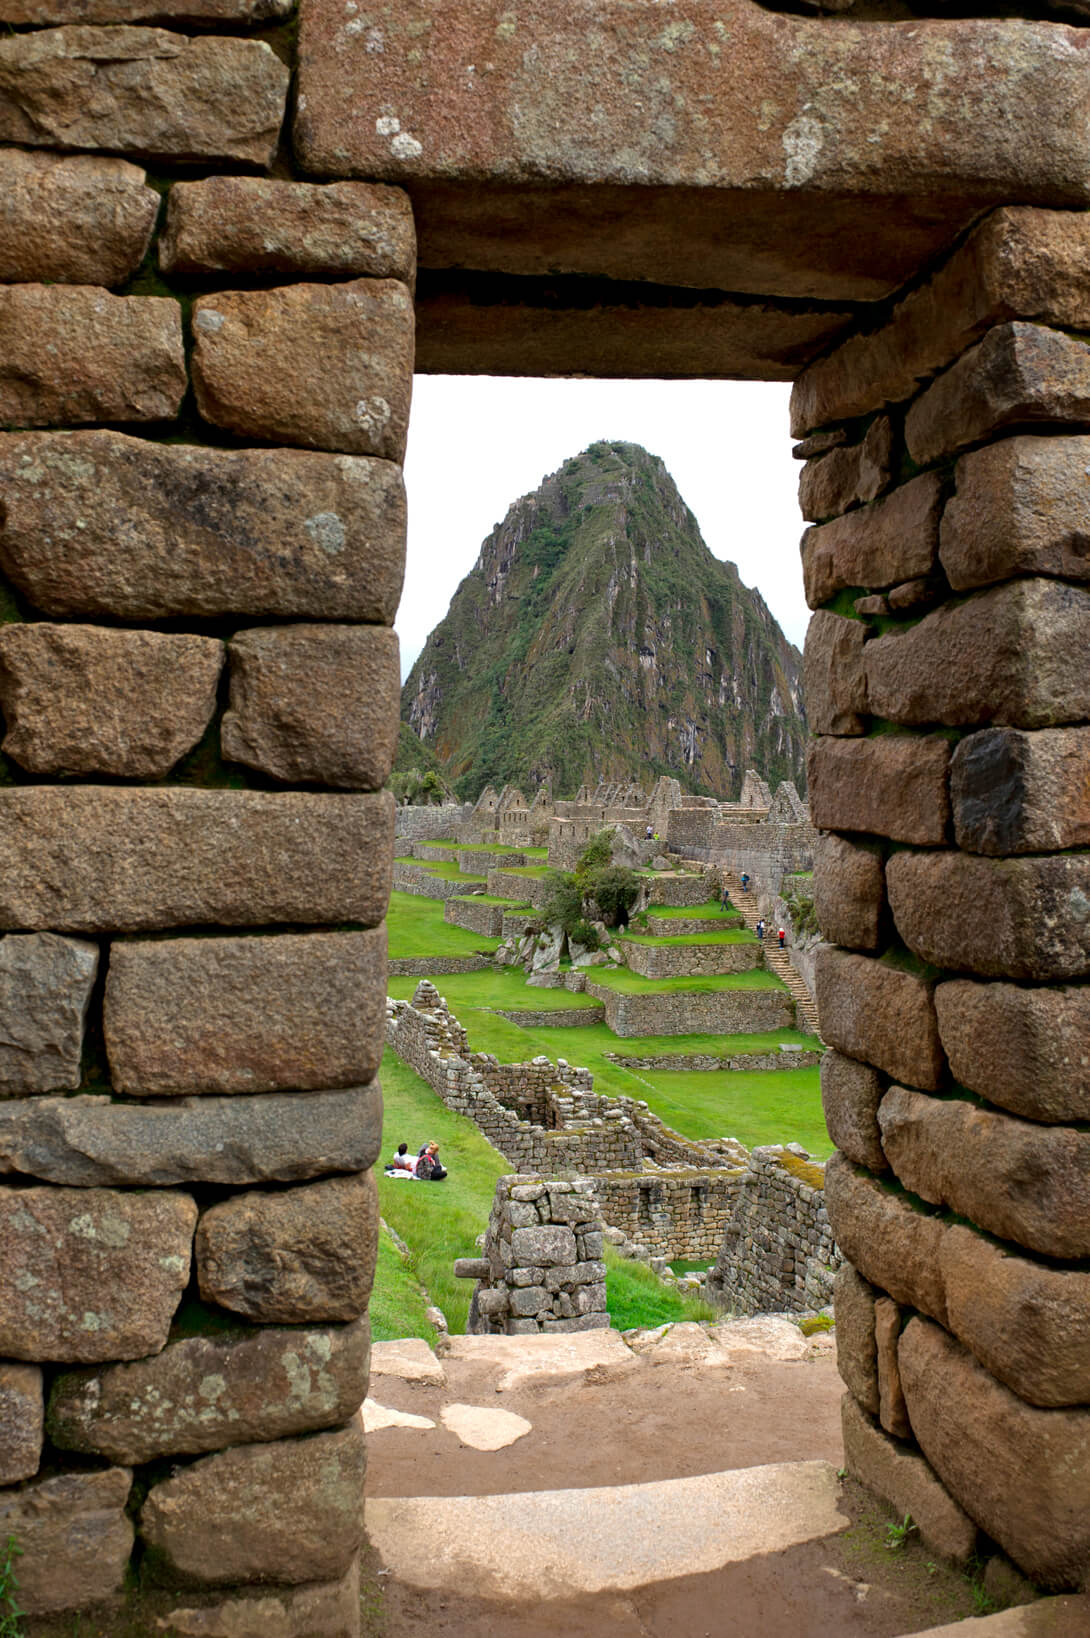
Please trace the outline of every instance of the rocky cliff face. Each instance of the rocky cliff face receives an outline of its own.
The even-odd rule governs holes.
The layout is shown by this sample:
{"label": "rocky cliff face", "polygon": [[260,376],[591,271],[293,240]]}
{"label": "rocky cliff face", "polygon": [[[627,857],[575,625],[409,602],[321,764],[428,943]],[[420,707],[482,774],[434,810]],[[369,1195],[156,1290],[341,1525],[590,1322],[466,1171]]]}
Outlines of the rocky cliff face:
{"label": "rocky cliff face", "polygon": [[687,791],[736,798],[745,766],[757,767],[772,784],[785,777],[803,785],[805,727],[800,687],[801,656],[784,637],[758,594],[742,586],[735,566],[712,557],[662,461],[635,445],[598,443],[568,461],[533,493],[518,500],[484,543],[476,565],[457,590],[447,615],[430,637],[403,687],[402,716],[440,759],[460,795],[474,798],[485,784],[518,783],[529,794],[548,775],[558,796],[601,778],[651,781],[659,772],[676,776]]}

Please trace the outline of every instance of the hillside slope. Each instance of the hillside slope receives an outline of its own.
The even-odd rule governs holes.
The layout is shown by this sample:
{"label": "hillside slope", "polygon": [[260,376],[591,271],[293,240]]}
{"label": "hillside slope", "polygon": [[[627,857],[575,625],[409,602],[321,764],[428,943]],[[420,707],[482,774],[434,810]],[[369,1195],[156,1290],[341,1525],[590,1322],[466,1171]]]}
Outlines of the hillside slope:
{"label": "hillside slope", "polygon": [[660,772],[678,777],[684,789],[725,799],[737,796],[745,767],[754,766],[772,783],[788,777],[803,787],[805,732],[798,651],[787,642],[759,595],[743,586],[734,565],[713,558],[663,462],[635,444],[598,442],[543,481],[537,491],[515,502],[483,544],[476,565],[457,590],[445,619],[434,629],[402,689],[402,716],[441,761],[447,778],[463,798],[474,798],[486,784],[518,783],[529,795],[548,776],[557,795],[572,795],[582,782],[632,778],[648,787]]}

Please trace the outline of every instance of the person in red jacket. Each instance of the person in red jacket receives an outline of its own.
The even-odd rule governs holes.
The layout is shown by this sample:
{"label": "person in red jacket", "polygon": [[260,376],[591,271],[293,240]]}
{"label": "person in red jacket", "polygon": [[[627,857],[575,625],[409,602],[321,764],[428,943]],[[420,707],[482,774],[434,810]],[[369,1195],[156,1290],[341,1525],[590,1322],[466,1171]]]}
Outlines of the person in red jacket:
{"label": "person in red jacket", "polygon": [[785,940],[786,936],[785,929],[781,927],[778,931],[777,937],[778,936],[779,947],[782,951],[785,946]]}

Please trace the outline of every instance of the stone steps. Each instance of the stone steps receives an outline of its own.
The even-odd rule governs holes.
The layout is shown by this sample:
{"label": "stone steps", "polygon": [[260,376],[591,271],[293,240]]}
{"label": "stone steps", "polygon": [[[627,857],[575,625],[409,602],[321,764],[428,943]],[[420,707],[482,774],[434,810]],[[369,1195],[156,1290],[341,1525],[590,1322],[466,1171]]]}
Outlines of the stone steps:
{"label": "stone steps", "polygon": [[[764,954],[767,967],[783,981],[796,1003],[797,1013],[810,1031],[820,1038],[819,1017],[816,1002],[804,980],[798,972],[787,950],[781,951],[776,944],[774,931],[764,939]],[[755,899],[743,891],[739,876],[733,872],[721,869],[720,875],[729,892],[733,904],[751,930],[755,930],[759,918]]]}

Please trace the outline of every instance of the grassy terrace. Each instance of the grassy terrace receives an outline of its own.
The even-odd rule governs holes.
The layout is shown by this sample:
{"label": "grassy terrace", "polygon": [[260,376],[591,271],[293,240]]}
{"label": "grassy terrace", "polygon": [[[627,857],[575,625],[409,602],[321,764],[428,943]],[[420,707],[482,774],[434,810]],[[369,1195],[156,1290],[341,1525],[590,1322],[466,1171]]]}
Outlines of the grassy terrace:
{"label": "grassy terrace", "polygon": [[[448,1000],[453,1011],[461,1018],[463,1012],[484,1009],[550,1011],[584,1007],[593,1008],[599,1005],[590,997],[556,989],[545,989],[527,986],[522,969],[500,968],[465,974],[436,975],[436,985]],[[388,993],[396,999],[411,999],[417,978],[390,975]],[[467,932],[466,938],[477,937]]]}
{"label": "grassy terrace", "polygon": [[637,933],[625,934],[625,941],[641,945],[654,946],[690,946],[758,944],[757,936],[746,928],[685,935],[664,935],[660,936]]}
{"label": "grassy terrace", "polygon": [[648,979],[627,969],[594,968],[588,972],[588,981],[619,992],[631,994],[684,992],[689,993],[710,993],[729,990],[784,989],[782,981],[773,973],[760,968],[739,973],[719,976],[701,975],[662,979]]}
{"label": "grassy terrace", "polygon": [[437,878],[461,881],[468,883],[486,883],[486,877],[478,874],[466,874],[460,871],[455,862],[443,860],[422,860],[414,858],[395,858],[394,862],[414,866]]}
{"label": "grassy terrace", "polygon": [[698,1138],[733,1136],[750,1148],[772,1142],[798,1141],[816,1158],[824,1160],[833,1152],[822,1112],[818,1067],[770,1071],[736,1072],[714,1074],[673,1071],[648,1071],[654,1090],[645,1094],[646,1100],[664,1122],[688,1136]]}
{"label": "grassy terrace", "polygon": [[649,907],[645,913],[657,918],[694,919],[729,915],[739,913],[734,908],[724,911],[718,899],[710,899],[701,904],[693,906],[672,906],[654,905]]}
{"label": "grassy terrace", "polygon": [[446,923],[443,918],[443,901],[396,891],[391,894],[387,923],[390,959],[436,957],[461,957],[483,952],[490,953],[498,947],[498,940]]}

